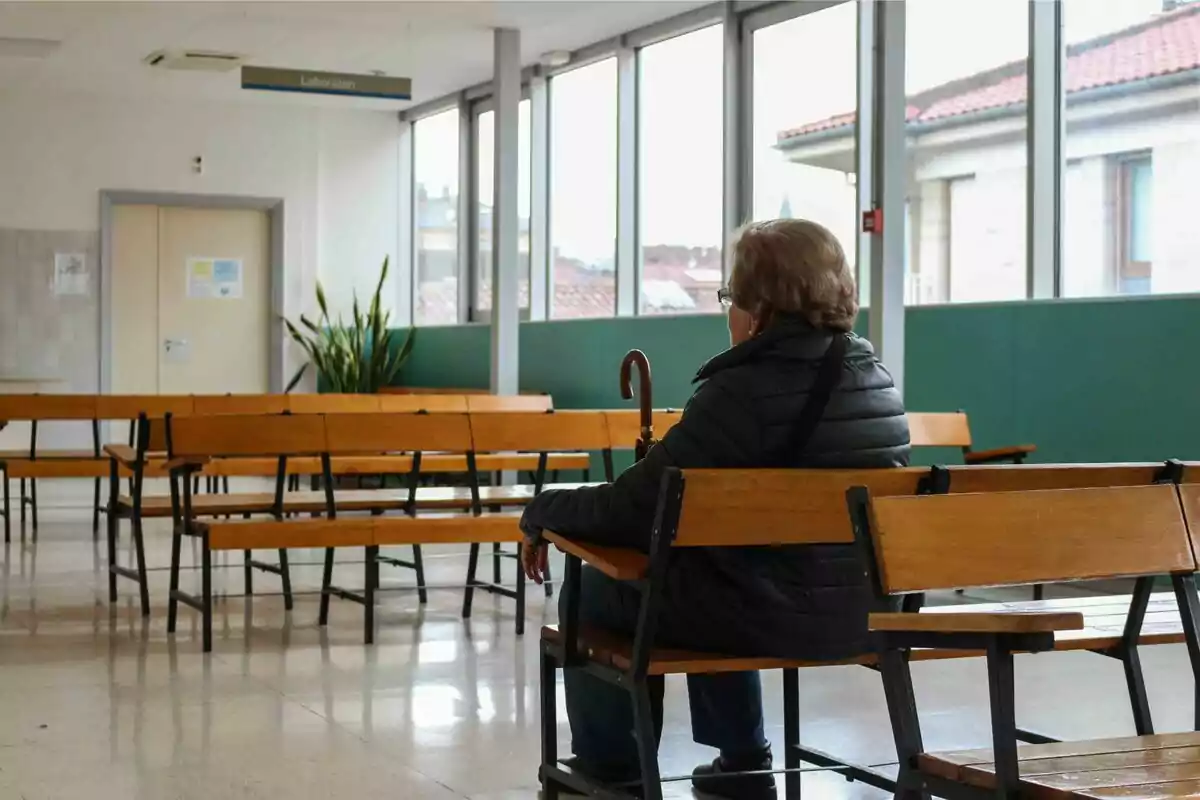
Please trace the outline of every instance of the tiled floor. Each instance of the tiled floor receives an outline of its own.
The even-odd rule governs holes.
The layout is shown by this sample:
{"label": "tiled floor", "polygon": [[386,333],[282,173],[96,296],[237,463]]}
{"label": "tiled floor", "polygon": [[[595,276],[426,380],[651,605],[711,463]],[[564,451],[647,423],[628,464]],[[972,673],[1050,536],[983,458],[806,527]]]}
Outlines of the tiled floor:
{"label": "tiled floor", "polygon": [[[379,798],[510,800],[535,797],[538,748],[537,626],[555,615],[538,592],[530,591],[529,632],[522,640],[513,635],[512,602],[483,595],[469,624],[459,619],[460,591],[435,588],[422,611],[411,591],[388,593],[380,609],[377,644],[362,646],[361,608],[335,599],[328,629],[316,626],[317,597],[306,594],[287,615],[279,597],[230,598],[219,605],[213,654],[200,654],[196,613],[182,607],[180,631],[172,640],[165,633],[165,594],[170,543],[162,526],[149,529],[148,560],[154,571],[151,620],[144,624],[136,609],[133,583],[122,581],[119,605],[110,610],[105,595],[103,544],[93,544],[84,512],[47,511],[37,543],[16,541],[4,548],[0,577],[0,798],[88,800]],[[1021,657],[1018,667],[1021,724],[1066,736],[1118,735],[1132,732],[1120,664],[1090,653]],[[805,671],[801,679],[803,738],[817,747],[876,765],[895,760],[878,675],[865,669],[832,667]],[[957,661],[914,666],[926,744],[935,747],[987,745],[987,687],[981,662]],[[1182,648],[1156,647],[1143,653],[1159,730],[1183,730],[1191,723],[1191,682]],[[713,754],[690,742],[684,682],[671,680],[662,756],[664,774],[681,774]],[[875,798],[883,794],[830,773],[804,776],[807,798]],[[461,581],[466,561],[452,548],[428,548],[430,581],[444,586]],[[781,739],[778,680],[768,675],[768,720],[773,738]],[[296,589],[312,591],[320,580],[315,565],[294,568]],[[240,591],[240,558],[217,579],[218,590]],[[385,585],[411,585],[411,573],[383,568]],[[337,575],[346,585],[359,586],[359,567],[347,567]],[[293,564],[318,562],[316,552],[292,551]],[[259,573],[256,589],[276,591],[277,578]],[[670,787],[669,797],[692,796],[685,782]],[[565,714],[559,734],[566,746]],[[121,559],[130,558],[125,536]]]}

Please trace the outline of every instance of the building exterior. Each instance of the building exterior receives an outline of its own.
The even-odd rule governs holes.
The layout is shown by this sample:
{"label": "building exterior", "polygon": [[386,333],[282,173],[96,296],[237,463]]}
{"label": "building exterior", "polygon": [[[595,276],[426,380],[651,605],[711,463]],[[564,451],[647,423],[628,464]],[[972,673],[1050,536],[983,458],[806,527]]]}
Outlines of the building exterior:
{"label": "building exterior", "polygon": [[[1066,94],[1062,295],[1067,297],[1200,291],[1200,227],[1193,208],[1200,193],[1200,4],[1167,3],[1168,10],[1145,22],[1067,48],[1064,81]],[[907,297],[910,303],[1006,300],[1025,298],[1027,62],[1018,61],[929,89],[908,98]],[[853,173],[855,116],[852,112],[800,125],[778,133],[777,146],[791,162],[813,168]]]}

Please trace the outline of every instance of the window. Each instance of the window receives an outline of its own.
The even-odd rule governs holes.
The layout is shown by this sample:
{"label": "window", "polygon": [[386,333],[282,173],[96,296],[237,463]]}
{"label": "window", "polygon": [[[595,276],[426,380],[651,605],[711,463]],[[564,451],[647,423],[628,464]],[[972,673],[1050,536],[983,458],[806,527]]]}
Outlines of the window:
{"label": "window", "polygon": [[717,293],[722,284],[723,176],[723,112],[722,93],[724,45],[722,25],[716,25],[645,47],[639,53],[639,193],[641,261],[640,311],[644,314],[720,312]]}
{"label": "window", "polygon": [[607,317],[616,313],[615,249],[616,245],[617,103],[617,74],[615,57],[554,76],[550,81],[550,235],[552,296],[551,317],[558,318]]}
{"label": "window", "polygon": [[1120,255],[1116,280],[1117,292],[1121,294],[1149,294],[1152,290],[1152,238],[1151,223],[1153,174],[1151,159],[1146,156],[1117,160],[1118,251]]}
{"label": "window", "polygon": [[907,255],[906,296],[910,302],[923,303],[1014,300],[1027,297],[1026,240],[1026,104],[1029,4],[1022,2],[962,2],[958,0],[908,0],[906,7],[906,57],[908,209],[911,238]]}
{"label": "window", "polygon": [[857,4],[850,2],[817,11],[753,32],[753,217],[759,220],[786,217],[804,218],[823,224],[839,239],[849,259],[855,259],[857,219],[855,172],[857,81]]}
{"label": "window", "polygon": [[[477,162],[477,271],[474,310],[479,311],[490,311],[492,304],[492,215],[494,187],[495,111],[487,110],[476,116]],[[520,308],[528,310],[530,301],[530,178],[530,101],[522,100],[518,108],[518,228],[519,288]]]}
{"label": "window", "polygon": [[1200,292],[1200,268],[1195,260],[1200,241],[1189,203],[1180,199],[1193,196],[1200,173],[1200,75],[1194,58],[1181,51],[1178,43],[1194,41],[1200,5],[1149,0],[1130,0],[1098,4],[1084,0],[1064,1],[1065,76],[1064,203],[1062,295],[1071,297]]}
{"label": "window", "polygon": [[456,108],[416,121],[413,126],[414,166],[414,202],[417,294],[415,317],[416,324],[452,324],[458,321],[458,173],[459,113]]}

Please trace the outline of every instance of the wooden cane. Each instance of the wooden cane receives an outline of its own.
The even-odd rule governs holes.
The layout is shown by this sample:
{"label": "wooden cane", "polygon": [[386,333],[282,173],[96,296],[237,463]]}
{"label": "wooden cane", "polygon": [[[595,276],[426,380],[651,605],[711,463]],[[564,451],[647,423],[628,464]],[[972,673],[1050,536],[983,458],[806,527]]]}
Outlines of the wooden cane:
{"label": "wooden cane", "polygon": [[649,361],[644,352],[638,349],[633,349],[628,352],[622,361],[620,371],[621,388],[622,398],[628,400],[633,399],[632,380],[632,368],[635,363],[638,367],[640,388],[639,396],[640,410],[640,436],[635,446],[635,458],[640,461],[655,442],[653,436],[653,423],[652,382]]}

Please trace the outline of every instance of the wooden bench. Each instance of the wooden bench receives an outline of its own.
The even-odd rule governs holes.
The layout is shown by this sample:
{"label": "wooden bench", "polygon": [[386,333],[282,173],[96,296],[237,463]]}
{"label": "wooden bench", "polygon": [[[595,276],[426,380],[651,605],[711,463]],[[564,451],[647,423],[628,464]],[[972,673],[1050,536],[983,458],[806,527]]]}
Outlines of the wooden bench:
{"label": "wooden bench", "polygon": [[961,447],[965,464],[986,464],[1002,462],[1021,464],[1031,454],[1036,451],[1036,446],[1027,444],[1004,447],[982,451],[972,450],[973,441],[966,412],[946,413],[912,412],[907,413],[910,432],[911,447]]}
{"label": "wooden bench", "polygon": [[[335,590],[338,597],[364,605],[364,638],[367,643],[373,642],[375,627],[375,608],[379,584],[378,557],[380,547],[429,543],[462,543],[488,541],[520,541],[519,514],[449,515],[422,517],[339,517],[333,509],[327,518],[313,519],[195,522],[191,532],[200,539],[203,564],[201,594],[194,597],[173,589],[177,599],[201,611],[202,646],[205,653],[212,650],[212,613],[211,552],[252,549],[322,548],[365,548],[364,588],[360,593],[340,588]],[[175,632],[175,609],[173,604],[168,621],[169,632]]]}
{"label": "wooden bench", "polygon": [[[1088,650],[1123,661],[1136,731],[1152,730],[1137,646],[1183,641],[1183,632],[1170,598],[1152,592],[1152,582],[1137,584],[1134,594],[1006,604],[1022,610],[1079,613],[1086,621],[1083,631],[1064,633],[1054,642],[1055,649],[1066,651]],[[994,492],[1016,489],[1052,489],[1105,486],[1145,486],[1200,477],[1199,469],[1182,470],[1184,465],[1172,462],[1140,464],[962,466],[919,471],[907,493]],[[833,537],[829,541],[847,541],[852,534],[844,508],[845,478],[850,472],[801,471],[806,482],[788,498],[796,518],[814,521]],[[580,559],[617,580],[645,581],[650,561],[646,555],[629,549],[582,544],[551,533],[547,538],[574,559]],[[648,674],[668,674],[766,668],[747,664],[780,665],[771,659],[742,659],[708,653],[673,650],[653,650]],[[798,734],[786,729],[785,762],[790,771],[802,762],[839,769],[848,777],[891,792],[896,782],[878,769],[854,763],[800,743]],[[632,640],[586,632],[578,646],[592,660],[626,669],[632,662]],[[1144,606],[1153,625],[1136,631],[1116,624],[1116,615]],[[925,650],[911,652],[913,661],[979,656],[978,650]],[[543,648],[561,654],[562,638],[557,626],[543,629]],[[1195,495],[1196,517],[1200,520],[1200,485],[1183,484],[1180,489]],[[1024,741],[1042,742],[1054,741],[1044,734],[1018,729]],[[795,673],[784,670],[785,701],[794,694]],[[890,470],[861,472],[873,481],[883,480]],[[850,662],[873,666],[876,659],[869,654]],[[921,609],[921,602],[905,602],[907,611]],[[938,612],[962,610],[962,605],[928,610]],[[789,773],[789,790],[797,786],[795,773]],[[740,513],[736,505],[724,512],[731,517]],[[825,663],[795,663],[794,667],[820,666]],[[968,609],[992,610],[992,606],[972,605]],[[918,593],[906,599],[920,601]]]}
{"label": "wooden bench", "polygon": [[[624,549],[581,544],[549,531],[545,538],[567,553],[561,628],[545,627],[541,638],[542,761],[539,773],[544,791],[549,797],[561,790],[618,797],[627,795],[557,761],[557,710],[555,669],[586,668],[591,674],[628,690],[635,710],[636,735],[640,744],[642,797],[660,800],[662,796],[646,676],[673,673],[740,671],[778,668],[784,671],[784,704],[788,767],[798,766],[798,729],[799,707],[796,670],[813,662],[660,649],[655,647],[657,615],[646,612],[659,604],[673,547],[766,546],[853,542],[853,536],[844,507],[844,491],[862,481],[881,494],[914,494],[929,471],[919,467],[890,470],[667,470],[660,492],[656,519],[662,522],[647,555]],[[618,579],[635,581],[642,595],[642,611],[636,635],[627,639],[580,630],[578,585],[583,561]]]}
{"label": "wooden bench", "polygon": [[[1078,612],[970,612],[915,615],[878,612],[868,622],[875,638],[900,764],[897,797],[920,797],[923,792],[951,798],[1031,797],[1038,798],[1134,797],[1151,798],[1194,796],[1200,783],[1200,761],[1181,749],[1178,760],[1169,750],[1200,747],[1200,734],[1128,737],[1123,739],[1017,746],[1013,653],[1053,650],[1063,635],[1086,630],[1086,618]],[[1163,575],[1171,578],[1194,678],[1200,686],[1200,606],[1195,578],[1194,531],[1189,536],[1189,525],[1177,486],[1160,485],[950,495],[921,498],[874,497],[866,486],[851,490],[848,502],[880,606],[896,608],[905,594],[962,586],[996,586],[1120,576],[1136,578],[1140,587]],[[988,665],[993,747],[989,750],[943,753],[924,752],[907,655],[915,648],[985,651]],[[1126,614],[1125,629],[1141,629],[1147,613],[1144,606]]]}
{"label": "wooden bench", "polygon": [[[115,576],[134,577],[140,584],[144,614],[149,612],[141,526],[143,518],[172,516],[175,520],[172,563],[171,620],[176,601],[199,607],[202,601],[178,591],[180,537],[201,535],[196,524],[201,517],[269,515],[278,521],[289,514],[322,514],[328,517],[347,512],[416,514],[418,510],[458,510],[480,515],[484,506],[521,506],[540,490],[549,454],[537,453],[539,482],[533,486],[479,486],[471,415],[462,414],[391,414],[349,413],[317,415],[224,415],[166,418],[159,426],[167,445],[173,485],[171,498],[145,498],[140,492],[145,462],[134,463],[136,494],[126,497],[114,496],[109,554],[115,559],[115,520],[129,511],[138,562],[136,572],[113,565],[109,598],[115,597]],[[273,459],[277,467],[275,493],[194,495],[190,478],[216,458],[248,458]],[[375,456],[403,450],[412,463],[406,490],[334,491],[331,465],[336,453],[350,457]],[[457,454],[466,460],[471,483],[465,488],[419,486],[424,452],[430,449]],[[603,416],[596,412],[554,414],[482,415],[480,443],[496,447],[501,441],[492,432],[501,417],[521,417],[555,429],[590,418],[594,427],[604,434]],[[323,464],[325,489],[321,492],[286,492],[289,459],[317,458]],[[281,575],[286,609],[292,606],[286,547],[280,549],[278,565],[254,561],[248,548],[244,554],[246,595],[252,594],[252,569],[266,570]],[[518,568],[516,588],[477,582],[471,569],[463,615],[469,617],[471,592],[477,586],[516,599],[518,606],[517,631],[523,631],[524,580]],[[420,541],[414,541],[411,561],[373,554],[374,561],[414,569],[421,603],[427,601]],[[326,624],[329,596],[345,596],[347,592],[331,585],[335,551],[331,547],[325,554],[320,622]],[[139,446],[143,452],[153,446],[153,421],[146,419]],[[112,447],[115,475],[121,449]],[[583,442],[587,447],[598,441],[599,434]],[[211,561],[202,562],[201,571],[211,571]],[[115,493],[116,478],[110,476]]]}

